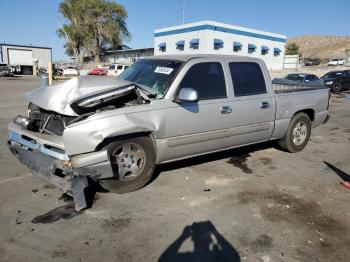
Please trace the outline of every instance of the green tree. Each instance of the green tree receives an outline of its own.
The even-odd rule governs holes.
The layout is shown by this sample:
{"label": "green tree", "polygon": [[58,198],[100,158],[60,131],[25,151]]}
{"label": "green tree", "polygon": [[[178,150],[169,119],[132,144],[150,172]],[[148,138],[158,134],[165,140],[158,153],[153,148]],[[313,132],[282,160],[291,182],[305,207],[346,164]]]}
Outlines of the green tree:
{"label": "green tree", "polygon": [[68,22],[58,29],[58,35],[66,39],[65,47],[67,55],[73,55],[77,62],[82,62],[83,55],[86,53],[93,55],[96,63],[100,63],[102,60],[102,54],[104,50],[111,48],[120,48],[123,42],[129,40],[131,36],[127,28],[126,23],[127,13],[123,6],[108,0],[65,0],[59,5],[59,10]]}
{"label": "green tree", "polygon": [[294,42],[292,42],[288,44],[286,48],[285,54],[288,55],[295,55],[300,54],[299,50],[299,46]]}

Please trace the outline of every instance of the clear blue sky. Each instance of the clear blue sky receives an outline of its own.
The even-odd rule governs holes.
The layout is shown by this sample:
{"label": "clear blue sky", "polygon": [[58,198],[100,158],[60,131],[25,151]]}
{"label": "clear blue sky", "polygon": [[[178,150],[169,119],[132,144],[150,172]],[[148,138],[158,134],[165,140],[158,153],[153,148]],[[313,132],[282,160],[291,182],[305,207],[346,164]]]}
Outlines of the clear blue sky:
{"label": "clear blue sky", "polygon": [[[203,20],[210,20],[263,30],[287,35],[289,38],[302,35],[345,35],[350,36],[350,0],[295,0],[291,1],[259,0],[220,0],[213,1],[199,0],[186,0],[185,22],[193,22]],[[64,40],[58,38],[56,31],[59,26],[58,20],[65,21],[58,12],[59,0],[9,0],[1,2],[1,8],[0,43],[27,44],[42,46],[48,46],[53,48],[53,59],[67,59],[63,48]],[[154,29],[181,24],[182,20],[182,0],[154,0],[150,1],[130,0],[119,0],[118,3],[124,5],[128,13],[127,25],[133,37],[129,43],[124,43],[134,48],[153,47],[153,39]]]}

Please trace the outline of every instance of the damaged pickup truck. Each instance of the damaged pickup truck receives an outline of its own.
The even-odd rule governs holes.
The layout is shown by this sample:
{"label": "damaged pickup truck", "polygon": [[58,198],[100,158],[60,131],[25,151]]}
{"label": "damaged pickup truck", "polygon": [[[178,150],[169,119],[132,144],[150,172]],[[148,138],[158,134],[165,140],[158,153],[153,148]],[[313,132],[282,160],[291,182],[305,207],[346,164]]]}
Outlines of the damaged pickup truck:
{"label": "damaged pickup truck", "polygon": [[234,56],[202,55],[193,55],[185,56],[176,55],[151,57],[139,60],[117,78],[86,76],[75,78],[57,85],[38,88],[29,94],[28,116],[17,116],[8,126],[8,144],[12,153],[35,174],[73,196],[77,211],[87,207],[84,192],[90,181],[98,182],[109,191],[122,193],[134,191],[144,186],[150,179],[157,164],[168,162],[264,141],[277,140],[283,149],[290,152],[298,152],[306,146],[311,133],[311,128],[320,125],[328,120],[329,90],[323,87],[315,87],[272,85],[268,71],[263,61],[253,58]]}

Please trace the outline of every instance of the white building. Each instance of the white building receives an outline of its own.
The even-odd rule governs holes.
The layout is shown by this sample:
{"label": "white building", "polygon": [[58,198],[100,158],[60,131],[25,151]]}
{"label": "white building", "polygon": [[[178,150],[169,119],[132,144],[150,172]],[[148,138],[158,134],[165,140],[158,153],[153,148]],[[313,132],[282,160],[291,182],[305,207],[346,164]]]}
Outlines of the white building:
{"label": "white building", "polygon": [[134,62],[139,59],[143,57],[152,56],[154,55],[154,49],[155,48],[151,47],[149,48],[145,48],[131,49],[131,48],[120,50],[110,50],[105,52],[104,56],[105,56],[104,60],[107,62],[111,63],[126,62]]}
{"label": "white building", "polygon": [[19,67],[19,72],[23,74],[29,75],[33,74],[33,66],[37,64],[39,68],[40,66],[45,68],[48,66],[48,62],[52,62],[52,49],[48,47],[40,47],[28,45],[21,45],[7,44],[3,43],[5,44],[0,44],[0,63],[7,64],[11,66]]}
{"label": "white building", "polygon": [[253,29],[241,27],[210,21],[203,21],[155,30],[154,45],[154,51],[155,55],[170,54],[213,54],[236,55],[256,57],[263,59],[270,70],[279,70],[283,68],[283,64],[286,40],[286,36],[282,35]]}

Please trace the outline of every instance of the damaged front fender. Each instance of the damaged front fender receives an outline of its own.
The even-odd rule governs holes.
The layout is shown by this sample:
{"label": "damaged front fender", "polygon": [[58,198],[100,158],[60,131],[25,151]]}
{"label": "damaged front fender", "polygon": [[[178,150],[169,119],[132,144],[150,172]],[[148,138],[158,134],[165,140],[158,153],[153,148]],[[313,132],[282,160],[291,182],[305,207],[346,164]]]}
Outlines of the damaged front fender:
{"label": "damaged front fender", "polygon": [[125,114],[112,117],[98,118],[97,119],[91,118],[66,128],[64,132],[63,137],[66,152],[70,155],[81,154],[81,153],[94,151],[97,147],[100,144],[107,138],[125,135],[142,132],[154,132],[158,129],[156,125],[151,122],[147,122],[141,118],[133,116],[133,114]]}

